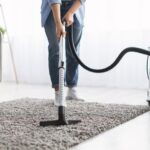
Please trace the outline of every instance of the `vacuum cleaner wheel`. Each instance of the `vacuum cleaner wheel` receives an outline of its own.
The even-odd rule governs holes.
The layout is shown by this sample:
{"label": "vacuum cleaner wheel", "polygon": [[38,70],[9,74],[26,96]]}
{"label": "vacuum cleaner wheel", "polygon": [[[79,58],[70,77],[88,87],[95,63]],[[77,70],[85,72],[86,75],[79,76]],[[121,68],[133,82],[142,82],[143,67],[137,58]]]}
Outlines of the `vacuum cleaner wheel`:
{"label": "vacuum cleaner wheel", "polygon": [[150,105],[150,100],[147,100],[149,107]]}

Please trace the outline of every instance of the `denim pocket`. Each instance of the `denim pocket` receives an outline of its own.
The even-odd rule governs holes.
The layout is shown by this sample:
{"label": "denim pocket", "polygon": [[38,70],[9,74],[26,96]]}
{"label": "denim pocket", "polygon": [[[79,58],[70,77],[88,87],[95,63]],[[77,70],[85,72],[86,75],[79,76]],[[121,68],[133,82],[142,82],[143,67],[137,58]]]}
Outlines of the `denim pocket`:
{"label": "denim pocket", "polygon": [[83,22],[80,22],[77,17],[75,13],[74,18],[74,27],[76,28],[80,28],[80,29],[84,27],[84,26]]}

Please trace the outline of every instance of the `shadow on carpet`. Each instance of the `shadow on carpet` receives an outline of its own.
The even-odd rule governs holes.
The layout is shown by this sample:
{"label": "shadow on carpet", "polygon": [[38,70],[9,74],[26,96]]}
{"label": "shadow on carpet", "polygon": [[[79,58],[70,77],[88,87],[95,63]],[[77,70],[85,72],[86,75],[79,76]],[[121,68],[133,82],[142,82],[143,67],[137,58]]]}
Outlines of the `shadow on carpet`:
{"label": "shadow on carpet", "polygon": [[0,103],[0,149],[5,150],[9,149],[10,150],[65,150],[86,140],[116,126],[134,118],[150,110],[149,106],[142,106],[138,105],[136,106],[131,105],[109,104],[92,103],[72,102],[68,102],[67,113],[67,119],[80,119],[83,121],[80,123],[75,125],[63,126],[53,127],[55,126],[44,127],[40,127],[39,124],[40,121],[53,120],[57,119],[57,108],[53,104],[52,100],[33,99],[25,98],[23,99]]}

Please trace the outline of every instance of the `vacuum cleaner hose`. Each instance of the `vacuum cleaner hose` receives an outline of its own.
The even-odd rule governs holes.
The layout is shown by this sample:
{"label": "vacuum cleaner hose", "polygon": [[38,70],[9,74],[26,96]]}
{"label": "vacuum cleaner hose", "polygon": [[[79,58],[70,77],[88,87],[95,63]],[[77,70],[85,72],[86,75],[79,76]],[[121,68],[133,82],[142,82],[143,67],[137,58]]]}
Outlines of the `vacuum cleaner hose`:
{"label": "vacuum cleaner hose", "polygon": [[113,63],[105,68],[99,69],[94,69],[89,67],[83,63],[76,53],[76,48],[74,44],[73,33],[73,25],[72,25],[68,27],[68,34],[69,38],[68,38],[71,50],[72,53],[75,58],[80,65],[85,69],[91,72],[98,73],[103,73],[108,71],[114,68],[120,61],[126,53],[130,52],[134,52],[150,56],[150,51],[148,51],[144,49],[133,47],[129,47],[125,49],[121,52]]}

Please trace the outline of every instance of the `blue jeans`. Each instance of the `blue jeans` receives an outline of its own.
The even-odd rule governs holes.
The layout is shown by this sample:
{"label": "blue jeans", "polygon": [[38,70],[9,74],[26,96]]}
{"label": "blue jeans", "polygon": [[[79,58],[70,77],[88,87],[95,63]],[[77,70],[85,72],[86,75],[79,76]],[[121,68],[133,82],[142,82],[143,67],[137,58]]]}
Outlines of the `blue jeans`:
{"label": "blue jeans", "polygon": [[[48,56],[49,68],[49,72],[53,88],[58,87],[59,83],[59,72],[58,68],[59,56],[59,43],[58,39],[56,35],[56,29],[54,20],[52,12],[51,12],[48,18],[44,27],[47,38],[49,43],[48,50]],[[65,81],[65,85],[68,87],[72,87],[77,86],[78,78],[78,63],[73,56],[70,49],[68,41],[68,35],[66,35],[66,64]],[[79,54],[80,44],[80,42],[82,34],[82,30],[83,26],[79,24],[79,23],[75,15],[74,16],[74,28],[73,26],[74,32],[73,34],[75,46],[77,51],[77,54]],[[63,6],[63,4],[62,4],[61,8],[61,12],[62,18],[71,6],[72,4],[72,2],[70,2],[66,5],[68,6]],[[66,31],[68,30],[67,28]]]}

